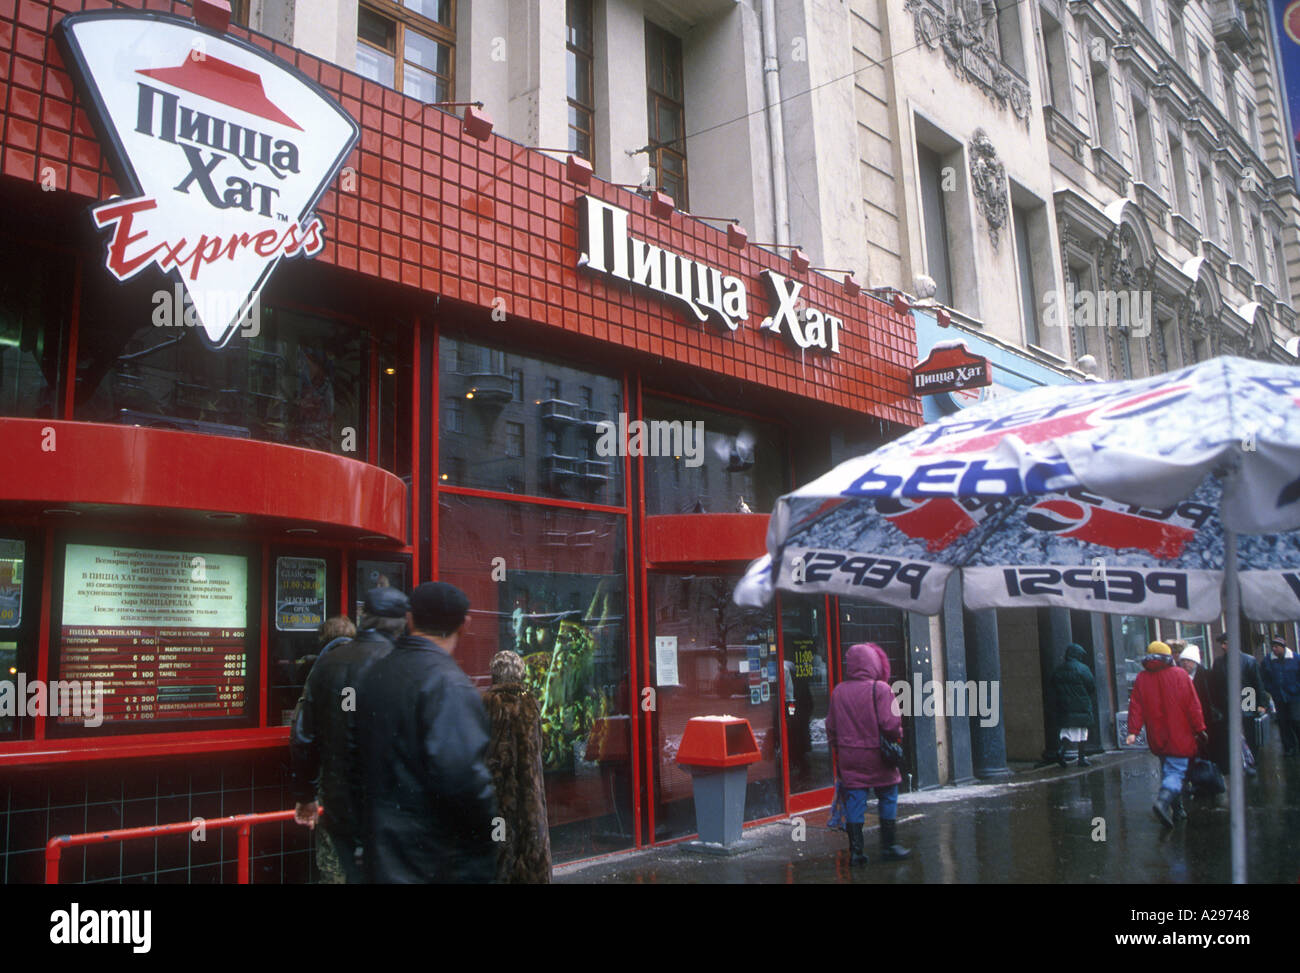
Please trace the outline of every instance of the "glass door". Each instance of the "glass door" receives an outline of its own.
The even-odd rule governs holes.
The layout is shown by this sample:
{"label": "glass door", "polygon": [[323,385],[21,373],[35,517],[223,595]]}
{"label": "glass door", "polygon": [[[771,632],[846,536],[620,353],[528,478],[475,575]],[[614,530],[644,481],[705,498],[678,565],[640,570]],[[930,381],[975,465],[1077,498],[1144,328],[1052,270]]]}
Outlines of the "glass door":
{"label": "glass door", "polygon": [[784,678],[782,713],[786,723],[789,791],[795,794],[832,786],[833,774],[825,724],[829,703],[829,651],[827,634],[826,599],[821,596],[782,596],[780,609]]}

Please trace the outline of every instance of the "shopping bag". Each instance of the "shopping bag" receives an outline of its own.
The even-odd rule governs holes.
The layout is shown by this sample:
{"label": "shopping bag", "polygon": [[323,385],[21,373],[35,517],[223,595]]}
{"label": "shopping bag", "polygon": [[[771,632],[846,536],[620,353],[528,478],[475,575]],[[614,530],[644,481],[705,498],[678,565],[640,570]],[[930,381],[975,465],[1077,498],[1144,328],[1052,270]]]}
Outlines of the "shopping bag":
{"label": "shopping bag", "polygon": [[834,786],[834,792],[827,827],[834,830],[846,830],[845,806],[843,792],[839,781],[837,779]]}
{"label": "shopping bag", "polygon": [[1210,797],[1223,793],[1226,789],[1223,776],[1214,762],[1197,756],[1191,760],[1188,771],[1188,777],[1193,794],[1199,797]]}

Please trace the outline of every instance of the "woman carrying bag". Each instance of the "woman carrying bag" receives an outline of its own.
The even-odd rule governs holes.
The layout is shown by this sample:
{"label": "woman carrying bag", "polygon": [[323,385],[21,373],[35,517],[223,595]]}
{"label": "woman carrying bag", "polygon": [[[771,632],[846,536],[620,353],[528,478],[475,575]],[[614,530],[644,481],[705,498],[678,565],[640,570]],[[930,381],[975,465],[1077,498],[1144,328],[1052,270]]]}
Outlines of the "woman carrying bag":
{"label": "woman carrying bag", "polygon": [[846,654],[843,682],[833,691],[826,723],[829,742],[836,760],[844,798],[850,849],[850,865],[867,864],[863,841],[863,823],[868,800],[868,789],[873,789],[878,800],[882,858],[888,862],[907,858],[911,852],[896,843],[898,785],[902,779],[897,765],[901,760],[902,720],[893,707],[894,698],[889,686],[890,666],[884,650],[875,643],[853,645]]}

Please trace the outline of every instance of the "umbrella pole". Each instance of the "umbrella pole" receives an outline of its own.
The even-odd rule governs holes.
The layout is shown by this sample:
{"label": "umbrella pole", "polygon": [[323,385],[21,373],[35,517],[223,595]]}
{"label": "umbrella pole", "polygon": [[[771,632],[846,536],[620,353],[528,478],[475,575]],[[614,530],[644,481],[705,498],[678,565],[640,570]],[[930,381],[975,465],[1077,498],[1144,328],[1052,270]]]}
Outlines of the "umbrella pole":
{"label": "umbrella pole", "polygon": [[1247,880],[1244,786],[1244,770],[1242,754],[1242,729],[1243,707],[1241,679],[1240,591],[1238,581],[1237,532],[1225,528],[1223,536],[1225,557],[1224,566],[1226,629],[1229,639],[1227,663],[1227,699],[1229,791],[1232,879],[1233,884],[1244,884]]}

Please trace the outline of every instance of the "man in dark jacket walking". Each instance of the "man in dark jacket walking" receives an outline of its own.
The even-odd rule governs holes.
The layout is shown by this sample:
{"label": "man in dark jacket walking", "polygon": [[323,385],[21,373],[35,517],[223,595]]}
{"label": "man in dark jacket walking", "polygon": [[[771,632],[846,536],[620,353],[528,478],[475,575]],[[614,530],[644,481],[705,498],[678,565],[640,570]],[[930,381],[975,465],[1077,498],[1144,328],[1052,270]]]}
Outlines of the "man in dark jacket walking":
{"label": "man in dark jacket walking", "polygon": [[1181,805],[1181,793],[1190,758],[1196,755],[1199,743],[1204,740],[1205,725],[1198,699],[1190,677],[1174,663],[1171,648],[1165,643],[1153,640],[1143,661],[1143,670],[1136,678],[1129,701],[1127,743],[1132,746],[1145,725],[1149,750],[1161,760],[1161,788],[1152,810],[1165,828],[1172,828],[1175,820],[1185,817]]}
{"label": "man in dark jacket walking", "polygon": [[1094,704],[1095,680],[1090,668],[1086,651],[1078,643],[1070,643],[1066,648],[1064,659],[1053,673],[1052,683],[1056,721],[1060,737],[1057,758],[1061,767],[1069,766],[1065,756],[1067,742],[1076,744],[1078,765],[1090,766],[1083,752],[1090,728],[1095,721]]}
{"label": "man in dark jacket walking", "polygon": [[1288,653],[1285,641],[1278,636],[1271,640],[1270,650],[1261,667],[1262,681],[1273,701],[1278,715],[1279,730],[1285,756],[1295,756],[1300,745],[1300,660]]}
{"label": "man in dark jacket walking", "polygon": [[[349,641],[334,640],[321,655],[308,678],[291,728],[290,743],[294,779],[295,821],[313,829],[317,819],[317,797],[324,807],[323,836],[318,837],[319,858],[328,860],[330,847],[343,875],[335,880],[357,885],[364,877],[357,860],[361,855],[362,778],[357,721],[357,686],[369,666],[392,651],[395,639],[405,631],[408,598],[395,588],[377,588],[368,593],[363,606],[362,631]],[[321,867],[323,881],[332,879],[327,868]]]}
{"label": "man in dark jacket walking", "polygon": [[[1242,700],[1230,703],[1227,697],[1227,662],[1228,636],[1223,632],[1216,641],[1217,654],[1209,676],[1210,696],[1215,710],[1206,716],[1209,721],[1209,747],[1210,757],[1225,776],[1229,771],[1228,748],[1228,716],[1238,712],[1242,721],[1243,743],[1249,736],[1249,721],[1254,720],[1256,713],[1262,714],[1268,711],[1269,697],[1264,688],[1258,664],[1252,654],[1244,651],[1240,653],[1241,682]],[[1253,768],[1246,766],[1247,776]]]}
{"label": "man in dark jacket walking", "polygon": [[370,668],[359,689],[362,759],[365,782],[365,868],[369,881],[385,883],[491,882],[495,876],[498,852],[492,837],[495,804],[491,777],[485,761],[490,725],[479,695],[452,657],[468,624],[469,601],[462,591],[444,582],[420,584],[410,595],[409,633],[399,640],[393,652]]}

